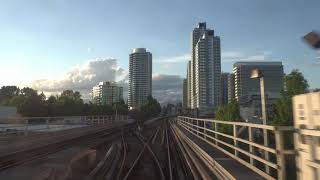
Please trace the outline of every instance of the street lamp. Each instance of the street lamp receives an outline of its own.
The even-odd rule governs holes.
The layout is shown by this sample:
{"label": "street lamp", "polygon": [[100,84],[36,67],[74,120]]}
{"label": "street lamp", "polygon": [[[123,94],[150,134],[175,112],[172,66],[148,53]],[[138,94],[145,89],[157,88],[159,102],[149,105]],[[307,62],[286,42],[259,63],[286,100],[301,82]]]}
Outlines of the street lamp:
{"label": "street lamp", "polygon": [[262,116],[263,124],[265,125],[267,124],[267,120],[266,105],[265,88],[264,81],[264,77],[261,71],[257,68],[251,71],[251,74],[250,78],[255,79],[260,79],[260,88],[261,100]]}
{"label": "street lamp", "polygon": [[[267,119],[266,104],[265,89],[264,78],[263,74],[260,69],[256,68],[251,71],[251,75],[250,78],[255,79],[259,79],[260,81],[260,88],[261,100],[262,116],[262,120],[264,125],[267,125]],[[263,129],[264,146],[268,147],[268,134],[267,129]],[[266,160],[269,160],[269,154],[266,150],[264,154]],[[267,173],[269,174],[270,170],[269,166],[267,164],[265,167]]]}

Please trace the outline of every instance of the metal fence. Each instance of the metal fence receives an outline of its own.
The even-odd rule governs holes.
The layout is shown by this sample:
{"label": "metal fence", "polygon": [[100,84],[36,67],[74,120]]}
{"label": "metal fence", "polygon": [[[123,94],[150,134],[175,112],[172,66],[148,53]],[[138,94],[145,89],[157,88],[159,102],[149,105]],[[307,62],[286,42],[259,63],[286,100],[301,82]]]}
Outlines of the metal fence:
{"label": "metal fence", "polygon": [[109,125],[121,121],[128,121],[128,115],[101,115],[99,116],[72,116],[50,117],[26,117],[12,118],[10,119],[20,122],[15,124],[0,124],[0,136],[15,135],[26,135],[32,132],[44,132],[62,130],[81,127],[86,126],[100,126]]}
{"label": "metal fence", "polygon": [[[189,132],[206,142],[214,148],[218,149],[262,176],[267,179],[286,179],[286,156],[293,156],[295,153],[294,148],[288,142],[292,140],[293,136],[294,128],[281,126],[281,127],[267,125],[238,122],[233,122],[205,119],[192,118],[180,116],[176,118],[176,123]],[[267,135],[265,138],[263,131],[265,131]]]}

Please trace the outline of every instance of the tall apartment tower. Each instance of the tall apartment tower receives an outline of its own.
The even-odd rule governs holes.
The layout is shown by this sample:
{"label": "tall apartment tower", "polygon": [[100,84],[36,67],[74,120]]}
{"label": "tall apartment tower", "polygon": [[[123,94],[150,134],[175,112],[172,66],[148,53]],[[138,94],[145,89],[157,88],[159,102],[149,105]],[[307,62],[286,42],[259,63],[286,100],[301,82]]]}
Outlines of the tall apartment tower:
{"label": "tall apartment tower", "polygon": [[198,27],[194,28],[193,32],[191,34],[191,43],[192,47],[191,60],[191,71],[190,75],[191,83],[191,91],[190,95],[191,105],[191,109],[198,109],[201,115],[209,114],[213,112],[215,107],[217,107],[220,103],[220,91],[221,61],[220,38],[214,35],[214,30],[208,29],[206,27],[206,23],[199,23]]}
{"label": "tall apartment tower", "polygon": [[234,74],[232,73],[230,73],[227,78],[228,80],[227,79],[228,83],[228,93],[227,91],[228,97],[228,103],[232,101],[235,97],[235,81]]}
{"label": "tall apartment tower", "polygon": [[221,105],[225,105],[228,104],[228,78],[230,74],[231,73],[222,73],[221,76],[221,99],[220,101]]}
{"label": "tall apartment tower", "polygon": [[100,82],[99,84],[93,87],[92,92],[92,101],[94,104],[101,105],[113,105],[114,103],[118,103],[123,100],[123,87],[119,87],[115,82]]}
{"label": "tall apartment tower", "polygon": [[182,103],[183,109],[186,109],[188,106],[188,95],[187,97],[188,90],[187,79],[183,79],[183,105]]}
{"label": "tall apartment tower", "polygon": [[188,61],[187,68],[187,105],[188,109],[191,109],[191,61]]}
{"label": "tall apartment tower", "polygon": [[128,99],[128,103],[129,109],[131,109],[140,108],[146,101],[148,96],[152,95],[152,55],[149,51],[148,53],[145,48],[136,48],[132,50],[132,52],[129,57],[129,76]]}

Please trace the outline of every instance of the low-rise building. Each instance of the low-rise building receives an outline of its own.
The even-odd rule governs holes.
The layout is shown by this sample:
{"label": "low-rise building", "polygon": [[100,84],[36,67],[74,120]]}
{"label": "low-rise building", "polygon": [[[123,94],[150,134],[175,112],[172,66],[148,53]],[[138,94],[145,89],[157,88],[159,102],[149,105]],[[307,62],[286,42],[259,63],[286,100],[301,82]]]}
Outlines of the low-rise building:
{"label": "low-rise building", "polygon": [[297,175],[298,179],[303,180],[316,179],[320,179],[320,92],[314,92],[312,93],[302,94],[293,97],[293,105],[294,125],[296,130],[297,128],[297,133],[295,133],[295,147],[298,153],[296,157],[297,170]]}
{"label": "low-rise building", "polygon": [[123,87],[119,87],[115,82],[100,82],[98,85],[93,87],[92,92],[92,101],[94,104],[103,105],[113,105],[114,103],[118,103],[123,100]]}

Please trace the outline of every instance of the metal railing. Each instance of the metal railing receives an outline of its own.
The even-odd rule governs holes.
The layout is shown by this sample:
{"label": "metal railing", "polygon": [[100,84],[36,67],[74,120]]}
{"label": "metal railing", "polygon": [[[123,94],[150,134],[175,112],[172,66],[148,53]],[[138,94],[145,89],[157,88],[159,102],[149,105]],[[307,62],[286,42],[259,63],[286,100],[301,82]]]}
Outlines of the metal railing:
{"label": "metal railing", "polygon": [[[286,161],[285,157],[288,155],[295,155],[294,147],[286,147],[285,137],[293,137],[294,128],[281,126],[281,127],[267,125],[238,122],[221,121],[217,120],[192,118],[180,116],[176,118],[176,123],[189,132],[206,142],[213,147],[221,151],[257,173],[267,179],[286,179]],[[267,131],[267,142],[264,142],[263,131]]]}
{"label": "metal railing", "polygon": [[0,124],[0,136],[7,135],[27,135],[31,132],[51,131],[68,129],[69,128],[73,128],[87,126],[96,126],[113,124],[115,122],[128,120],[128,115],[100,115],[98,116],[70,116],[48,117],[23,117],[13,118],[7,119],[20,123],[12,124]]}

